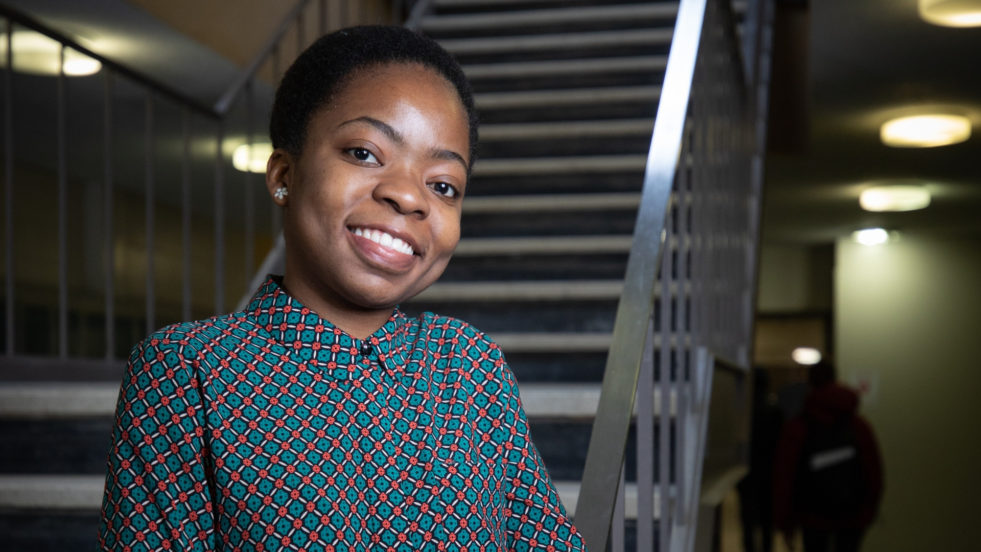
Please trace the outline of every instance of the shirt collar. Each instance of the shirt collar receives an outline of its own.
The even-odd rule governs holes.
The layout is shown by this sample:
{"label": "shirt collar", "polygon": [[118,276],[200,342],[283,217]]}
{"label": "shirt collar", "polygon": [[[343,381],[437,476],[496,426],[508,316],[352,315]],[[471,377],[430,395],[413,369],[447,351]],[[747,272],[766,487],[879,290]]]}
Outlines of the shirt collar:
{"label": "shirt collar", "polygon": [[292,352],[292,356],[314,363],[318,367],[328,370],[338,379],[347,379],[364,368],[360,363],[363,358],[362,352],[366,344],[371,345],[370,357],[391,371],[401,371],[406,363],[409,329],[405,315],[396,307],[392,314],[383,326],[363,340],[351,336],[294,298],[282,287],[281,277],[270,276],[254,295],[245,312],[277,342]]}

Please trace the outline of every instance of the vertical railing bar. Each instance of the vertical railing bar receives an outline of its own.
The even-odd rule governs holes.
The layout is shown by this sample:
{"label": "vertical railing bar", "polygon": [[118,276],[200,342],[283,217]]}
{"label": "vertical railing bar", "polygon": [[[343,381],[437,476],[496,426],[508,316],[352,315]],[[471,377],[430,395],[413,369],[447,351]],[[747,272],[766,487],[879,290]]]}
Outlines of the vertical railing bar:
{"label": "vertical railing bar", "polygon": [[244,213],[244,273],[246,278],[255,271],[255,221],[254,194],[251,186],[254,179],[251,167],[254,151],[252,123],[254,108],[254,80],[250,79],[246,85],[245,91],[246,113],[246,138],[249,154],[247,170],[243,172]]}
{"label": "vertical railing bar", "polygon": [[190,161],[190,114],[186,108],[182,113],[182,206],[181,210],[182,214],[182,319],[189,321],[192,317],[191,311],[192,301],[192,244],[191,233],[192,211]]}
{"label": "vertical railing bar", "polygon": [[153,136],[154,129],[153,112],[153,90],[147,89],[145,99],[145,230],[146,252],[146,276],[145,283],[146,293],[145,302],[146,330],[148,334],[155,330],[155,265],[154,261],[155,237],[154,201],[155,196]]}
{"label": "vertical railing bar", "polygon": [[68,358],[68,278],[67,209],[67,118],[66,77],[64,73],[65,45],[61,43],[59,51],[59,71],[57,79],[57,171],[58,193],[58,294],[59,357],[63,359]]}
{"label": "vertical railing bar", "polygon": [[115,317],[114,310],[115,282],[114,278],[115,260],[114,237],[114,209],[113,198],[114,188],[113,175],[112,144],[113,134],[112,129],[113,121],[112,106],[113,74],[107,68],[104,80],[104,200],[103,208],[104,214],[104,271],[105,345],[106,349],[105,354],[107,360],[112,360],[115,355]]}
{"label": "vertical railing bar", "polygon": [[223,186],[224,170],[223,147],[223,125],[219,122],[217,134],[217,146],[215,172],[215,204],[214,208],[215,264],[215,314],[224,313],[224,197]]}
{"label": "vertical railing bar", "polygon": [[637,527],[636,539],[638,552],[652,550],[653,542],[654,442],[654,393],[653,368],[655,341],[653,319],[650,319],[639,372],[636,403],[637,465]]}
{"label": "vertical railing bar", "polygon": [[328,26],[327,5],[327,0],[319,0],[318,6],[320,15],[319,20],[319,35],[322,36],[327,33]]}
{"label": "vertical railing bar", "polygon": [[304,15],[302,11],[300,11],[297,16],[296,21],[297,33],[296,37],[297,41],[296,46],[296,56],[298,57],[305,48],[306,44],[305,37],[305,26]]}
{"label": "vertical railing bar", "polygon": [[625,514],[626,485],[625,478],[625,469],[621,465],[621,469],[616,500],[613,513],[610,543],[610,548],[611,552],[624,552]]}
{"label": "vertical railing bar", "polygon": [[[274,243],[279,235],[281,226],[281,213],[279,208],[274,201],[267,201],[271,211],[270,224],[270,228],[271,232],[270,237]],[[272,58],[273,70],[274,75],[273,80],[277,85],[280,78],[280,50],[278,44],[273,50]]]}
{"label": "vertical railing bar", "polygon": [[[672,248],[677,246],[675,236],[668,230],[673,229],[675,208],[677,201],[677,192],[673,189],[670,196],[664,228],[666,234],[665,251],[661,258],[660,277],[661,299],[660,326],[661,335],[659,355],[660,369],[657,378],[656,390],[658,401],[658,425],[660,430],[658,436],[658,480],[659,490],[658,495],[659,527],[669,527],[668,510],[668,501],[670,493],[670,432],[671,414],[669,406],[670,400],[666,392],[671,380],[671,352],[675,345],[673,341],[674,333],[671,325],[672,307]],[[669,549],[669,530],[663,530],[658,533],[659,538],[658,551],[665,552]]]}
{"label": "vertical railing bar", "polygon": [[13,221],[14,157],[13,94],[13,48],[12,44],[13,22],[6,18],[6,70],[4,76],[4,155],[5,159],[4,182],[4,189],[5,253],[5,270],[6,274],[5,289],[5,353],[8,357],[14,355],[15,324],[14,309],[15,304],[14,285],[14,225]]}

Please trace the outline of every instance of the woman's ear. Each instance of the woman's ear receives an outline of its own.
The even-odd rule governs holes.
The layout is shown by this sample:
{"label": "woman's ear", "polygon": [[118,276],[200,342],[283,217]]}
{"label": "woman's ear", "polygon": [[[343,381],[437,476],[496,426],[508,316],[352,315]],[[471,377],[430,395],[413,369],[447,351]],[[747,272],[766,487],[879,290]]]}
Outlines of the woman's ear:
{"label": "woman's ear", "polygon": [[282,207],[286,205],[288,196],[291,189],[291,182],[294,171],[294,158],[288,152],[281,148],[276,148],[270,156],[267,162],[266,175],[266,186],[269,193],[275,203]]}

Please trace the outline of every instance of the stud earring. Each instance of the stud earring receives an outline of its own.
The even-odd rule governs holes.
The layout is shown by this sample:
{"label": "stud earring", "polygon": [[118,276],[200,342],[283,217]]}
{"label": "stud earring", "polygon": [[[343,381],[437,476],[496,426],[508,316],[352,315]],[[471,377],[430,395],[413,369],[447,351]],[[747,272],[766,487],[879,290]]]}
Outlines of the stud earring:
{"label": "stud earring", "polygon": [[284,187],[279,187],[274,191],[273,195],[277,200],[281,201],[287,197],[288,193],[287,187],[283,186]]}

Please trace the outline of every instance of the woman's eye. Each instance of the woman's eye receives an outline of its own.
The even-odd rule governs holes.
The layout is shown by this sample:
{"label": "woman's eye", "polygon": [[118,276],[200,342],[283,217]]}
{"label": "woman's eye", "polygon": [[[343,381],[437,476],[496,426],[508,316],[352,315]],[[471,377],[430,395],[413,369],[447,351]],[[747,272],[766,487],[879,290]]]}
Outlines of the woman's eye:
{"label": "woman's eye", "polygon": [[434,182],[429,185],[437,194],[444,196],[448,198],[455,198],[458,194],[457,189],[452,185],[445,182]]}
{"label": "woman's eye", "polygon": [[356,147],[345,150],[346,153],[361,162],[368,163],[380,164],[378,160],[372,152],[364,148]]}

